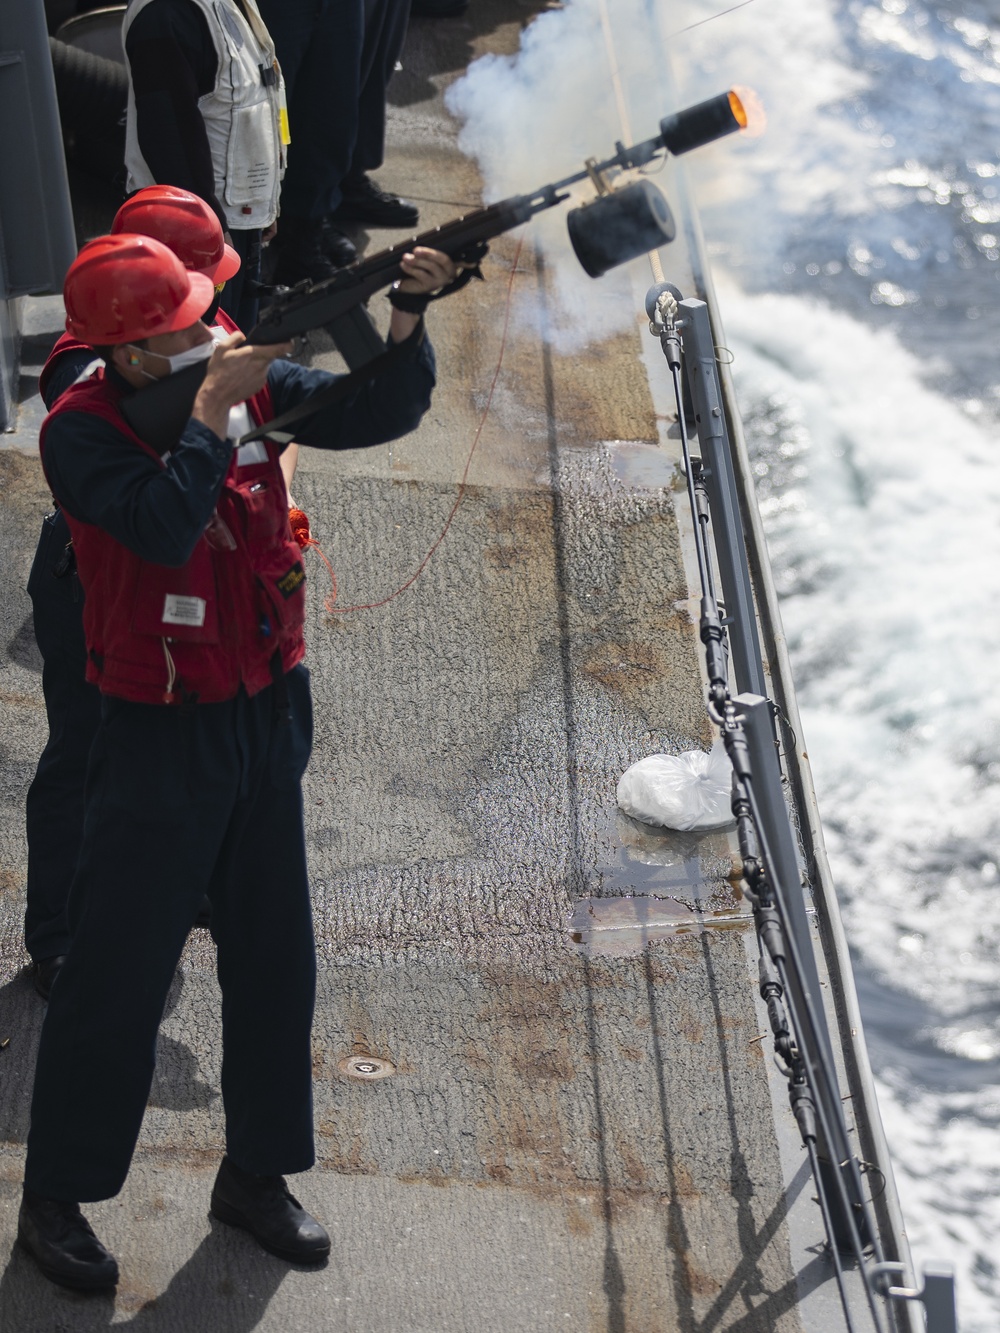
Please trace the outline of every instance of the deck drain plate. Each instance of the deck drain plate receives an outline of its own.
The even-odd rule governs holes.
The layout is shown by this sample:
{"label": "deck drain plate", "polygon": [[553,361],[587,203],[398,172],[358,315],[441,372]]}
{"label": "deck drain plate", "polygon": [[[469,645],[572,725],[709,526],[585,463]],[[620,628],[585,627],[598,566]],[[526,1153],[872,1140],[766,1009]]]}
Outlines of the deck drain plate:
{"label": "deck drain plate", "polygon": [[390,1061],[366,1054],[355,1054],[338,1061],[338,1069],[349,1078],[365,1081],[373,1081],[387,1077],[395,1073],[395,1067]]}

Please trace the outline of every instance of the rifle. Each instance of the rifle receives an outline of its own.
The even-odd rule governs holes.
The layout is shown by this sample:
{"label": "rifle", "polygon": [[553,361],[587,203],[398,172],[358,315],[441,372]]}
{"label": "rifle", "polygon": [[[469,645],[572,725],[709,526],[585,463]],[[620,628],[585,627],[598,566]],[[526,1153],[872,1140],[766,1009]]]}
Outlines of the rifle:
{"label": "rifle", "polygon": [[[345,267],[328,280],[279,290],[246,340],[257,345],[283,342],[319,327],[326,327],[351,372],[298,407],[242,436],[240,443],[264,436],[286,443],[295,435],[284,428],[344,397],[390,364],[397,349],[386,345],[364,307],[371,296],[403,276],[400,259],[419,245],[442,251],[459,264],[476,272],[491,240],[569,198],[566,187],[589,177],[600,192],[595,200],[571,210],[567,218],[570,238],[578,258],[589,275],[596,278],[614,266],[672,241],[676,230],[666,200],[648,179],[612,190],[605,177],[611,169],[628,170],[646,165],[659,153],[678,155],[747,126],[747,115],[737,94],[731,91],[662,119],[659,135],[630,147],[616,142],[616,153],[600,164],[589,158],[585,169],[530,193],[514,196],[472,212]],[[201,362],[142,389],[122,401],[122,412],[140,438],[163,452],[175,446],[187,424],[196,394],[207,371],[207,362]]]}

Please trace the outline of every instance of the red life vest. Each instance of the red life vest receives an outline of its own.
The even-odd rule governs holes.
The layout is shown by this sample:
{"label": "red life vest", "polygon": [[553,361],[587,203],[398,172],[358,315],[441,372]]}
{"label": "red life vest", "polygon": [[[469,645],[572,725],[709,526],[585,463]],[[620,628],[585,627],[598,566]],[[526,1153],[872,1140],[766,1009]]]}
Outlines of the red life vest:
{"label": "red life vest", "polygon": [[[184,567],[173,568],[144,561],[99,527],[77,520],[65,509],[85,597],[83,620],[88,652],[87,679],[108,694],[143,703],[220,702],[234,697],[242,685],[250,696],[272,683],[276,669],[286,672],[304,657],[305,576],[300,550],[289,529],[287,495],[275,445],[265,439],[234,453],[212,518]],[[163,460],[130,429],[119,410],[120,391],[100,372],[65,391],[43,424],[39,442],[44,466],[44,440],[49,423],[62,412],[85,412],[106,419],[126,439],[164,466]],[[246,404],[256,424],[274,415],[267,386]]]}
{"label": "red life vest", "polygon": [[39,376],[38,390],[44,401],[49,379],[58,362],[65,353],[70,352],[74,353],[87,351],[96,364],[100,365],[100,359],[97,354],[85,344],[67,332],[61,335],[53,347]]}

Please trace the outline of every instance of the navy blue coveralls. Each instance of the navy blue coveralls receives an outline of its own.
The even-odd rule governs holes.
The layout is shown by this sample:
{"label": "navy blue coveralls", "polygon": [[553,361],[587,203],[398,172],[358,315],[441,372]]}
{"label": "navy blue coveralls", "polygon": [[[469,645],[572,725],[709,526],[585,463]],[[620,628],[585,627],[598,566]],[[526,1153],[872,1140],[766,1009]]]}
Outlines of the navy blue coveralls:
{"label": "navy blue coveralls", "polygon": [[[222,1091],[226,1115],[226,1150],[238,1167],[255,1174],[280,1175],[305,1170],[313,1163],[311,1033],[315,969],[300,786],[312,739],[308,672],[300,666],[257,695],[185,709],[136,703],[105,695],[88,773],[83,848],[68,902],[72,945],[54,985],[39,1044],[24,1185],[44,1197],[85,1203],[114,1196],[125,1180],[151,1085],[158,1027],[188,929],[203,895],[210,897],[223,1001]],[[180,563],[211,515],[229,464],[232,446],[193,421],[163,468],[101,418],[68,412],[53,420],[46,437],[45,464],[56,498],[74,517],[99,525],[142,557],[160,564]],[[378,380],[302,424],[297,439],[324,448],[358,447],[397,438],[415,427],[430,401],[434,378],[433,353],[425,339]],[[268,377],[277,414],[329,384],[331,375],[276,361]]]}
{"label": "navy blue coveralls", "polygon": [[292,140],[281,195],[282,213],[314,221],[334,212],[341,202],[341,181],[348,175],[373,171],[383,164],[385,139],[387,86],[404,43],[409,19],[410,0],[258,0],[258,7],[273,40],[286,87]]}
{"label": "navy blue coveralls", "polygon": [[[79,856],[83,827],[85,774],[89,752],[100,720],[100,697],[97,688],[85,680],[86,650],[82,622],[83,595],[71,550],[69,528],[60,510],[45,517],[27,586],[32,601],[34,633],[43,661],[42,679],[49,734],[26,799],[28,862],[25,946],[35,962],[67,953],[69,942],[66,901]],[[49,408],[95,357],[90,349],[71,349],[62,354],[46,386],[44,401]]]}

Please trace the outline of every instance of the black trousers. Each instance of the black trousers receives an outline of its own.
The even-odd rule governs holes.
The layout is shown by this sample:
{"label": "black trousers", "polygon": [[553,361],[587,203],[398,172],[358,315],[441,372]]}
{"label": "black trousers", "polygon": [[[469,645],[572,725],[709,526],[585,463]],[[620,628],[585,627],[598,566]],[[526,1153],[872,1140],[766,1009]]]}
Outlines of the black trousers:
{"label": "black trousers", "polygon": [[105,698],[88,774],[83,847],[68,906],[72,945],[53,988],[39,1044],[24,1184],[45,1197],[81,1202],[113,1197],[126,1178],[151,1087],[158,1027],[185,939],[203,894],[210,897],[222,1000],[222,1092],[226,1116],[226,1150],[240,1168],[263,1175],[302,1172],[313,1164],[311,1034],[315,984],[315,959],[305,857],[300,781],[311,748],[312,720],[307,672],[301,665],[285,676],[292,720],[282,720],[271,686],[256,696],[182,710]]}
{"label": "black trousers", "polygon": [[218,306],[231,317],[242,331],[248,332],[256,325],[259,312],[259,292],[262,257],[262,231],[258,228],[246,230],[235,229],[230,231],[233,247],[241,257],[241,267],[237,274],[226,282]]}
{"label": "black trousers", "polygon": [[286,84],[291,140],[281,197],[282,211],[298,218],[318,219],[334,211],[341,201],[340,183],[349,172],[368,172],[383,164],[387,86],[404,44],[411,0],[260,0],[259,8],[274,41]]}
{"label": "black trousers", "polygon": [[71,536],[65,519],[59,511],[45,518],[27,587],[32,601],[35,638],[43,659],[42,679],[49,734],[26,798],[28,862],[25,944],[34,961],[66,953],[70,942],[66,905],[79,854],[83,831],[85,777],[89,752],[101,718],[99,690],[85,681],[86,650],[82,622],[83,593],[67,548]]}

